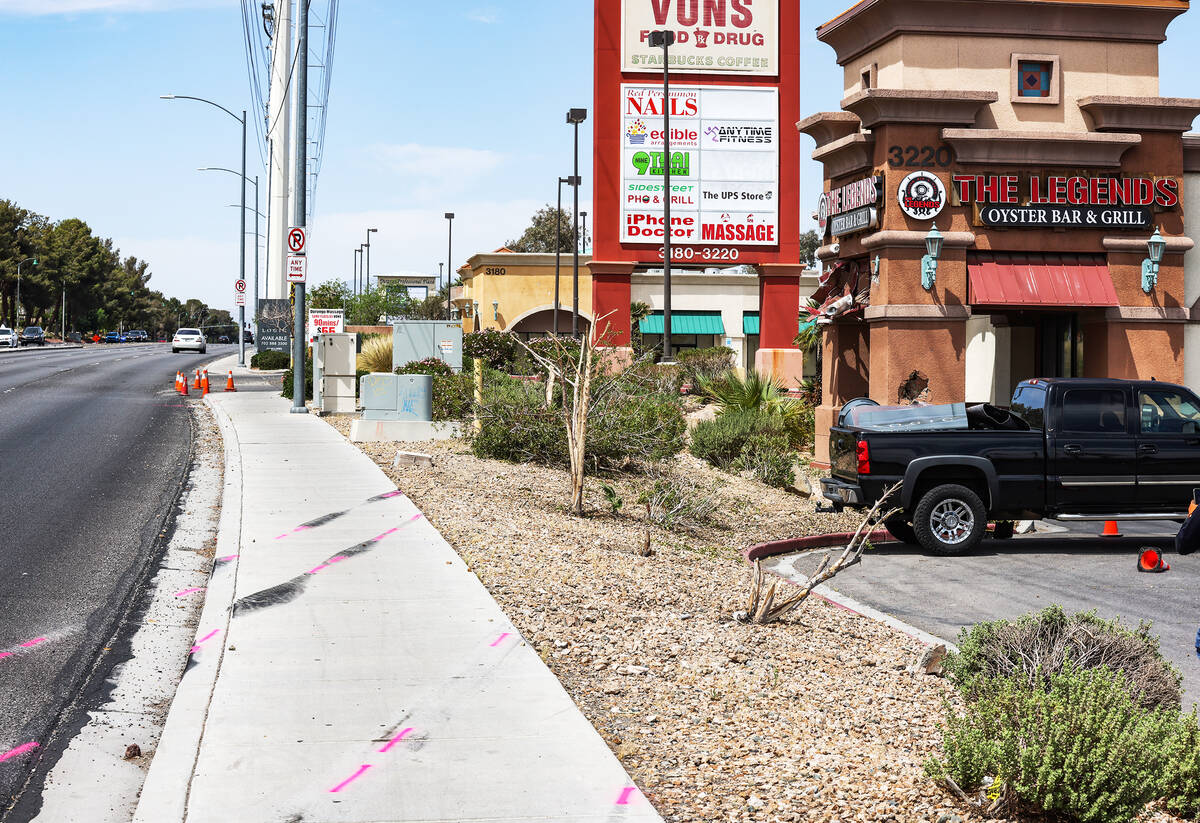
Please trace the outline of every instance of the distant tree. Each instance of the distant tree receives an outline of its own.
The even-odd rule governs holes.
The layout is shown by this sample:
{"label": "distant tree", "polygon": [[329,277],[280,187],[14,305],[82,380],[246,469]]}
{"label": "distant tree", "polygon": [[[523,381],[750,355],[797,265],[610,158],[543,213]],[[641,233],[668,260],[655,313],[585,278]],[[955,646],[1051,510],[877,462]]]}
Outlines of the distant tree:
{"label": "distant tree", "polygon": [[331,309],[344,308],[353,295],[350,285],[344,281],[338,280],[324,282],[314,288],[308,293],[306,302],[309,307],[315,309]]}
{"label": "distant tree", "polygon": [[816,262],[816,252],[822,243],[815,229],[800,234],[800,261],[808,265],[814,265]]}
{"label": "distant tree", "polygon": [[552,206],[548,205],[534,214],[529,225],[519,239],[506,241],[505,246],[514,252],[537,253],[552,253],[556,251],[555,243],[556,235],[556,217],[558,225],[558,251],[568,253],[574,249],[575,237],[573,229],[571,212],[561,211]]}

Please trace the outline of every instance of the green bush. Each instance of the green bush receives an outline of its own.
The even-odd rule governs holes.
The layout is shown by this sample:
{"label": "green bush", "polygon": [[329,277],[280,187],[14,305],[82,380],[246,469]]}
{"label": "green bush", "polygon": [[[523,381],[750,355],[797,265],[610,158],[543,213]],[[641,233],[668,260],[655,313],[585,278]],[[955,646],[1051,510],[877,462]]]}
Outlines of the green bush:
{"label": "green bush", "polygon": [[434,374],[433,381],[432,415],[434,420],[443,420],[462,421],[472,414],[474,401],[474,380],[472,375],[464,373],[452,374]]}
{"label": "green bush", "polygon": [[463,338],[463,348],[464,364],[474,358],[481,358],[488,367],[500,371],[507,372],[511,370],[520,349],[514,337],[508,333],[492,329],[465,334]]}
{"label": "green bush", "polygon": [[568,462],[563,421],[556,408],[544,409],[545,390],[541,384],[509,379],[485,384],[480,413],[481,423],[479,431],[471,433],[471,449],[477,457],[499,459],[514,462],[531,462],[555,465],[562,465]]}
{"label": "green bush", "polygon": [[760,434],[771,435],[784,433],[781,419],[750,410],[732,409],[718,415],[714,420],[701,420],[692,431],[689,448],[692,454],[723,470],[731,470],[752,437]]}
{"label": "green bush", "polygon": [[1106,667],[1123,673],[1135,699],[1148,708],[1169,708],[1179,710],[1181,703],[1181,675],[1160,653],[1157,638],[1150,635],[1150,626],[1143,622],[1136,631],[1124,627],[1118,620],[1104,621],[1090,611],[1069,616],[1055,604],[1038,613],[1023,616],[1014,621],[1001,620],[981,623],[959,634],[959,652],[948,656],[945,669],[968,699],[980,684],[997,677],[1018,677],[1031,685],[1044,684],[1069,662],[1080,668]]}
{"label": "green bush", "polygon": [[[294,376],[294,368],[289,368],[282,374],[282,396],[290,400],[294,398],[293,384]],[[311,358],[305,360],[305,399],[309,400],[313,399],[313,367]]]}
{"label": "green bush", "polygon": [[781,431],[777,433],[761,432],[751,435],[744,445],[740,454],[732,464],[735,471],[749,471],[755,479],[767,485],[777,488],[785,488],[795,484],[794,455],[787,436]]}
{"label": "green bush", "polygon": [[659,393],[638,394],[622,393],[605,402],[603,412],[591,414],[585,450],[590,460],[603,467],[613,468],[630,459],[663,460],[680,452],[685,444],[686,423],[676,396]]}
{"label": "green bush", "polygon": [[[1085,669],[1068,662],[1057,671],[1036,679],[1045,687],[1034,687],[1022,676],[980,679],[963,715],[949,717],[944,732],[944,760],[931,759],[925,766],[932,777],[951,776],[964,791],[972,792],[988,778],[1008,786],[1019,800],[1038,809],[1085,823],[1128,823],[1156,798],[1166,797],[1175,809],[1194,809],[1198,800],[1195,764],[1197,755],[1194,717],[1182,720],[1174,710],[1146,708],[1134,701],[1124,675],[1104,667]],[[1168,758],[1187,765],[1174,768]]]}
{"label": "green bush", "polygon": [[731,348],[720,346],[710,348],[684,349],[679,352],[676,359],[683,371],[683,382],[689,383],[695,391],[703,381],[716,379],[732,369],[732,359],[734,352]]}
{"label": "green bush", "polygon": [[719,415],[738,410],[751,411],[781,420],[792,446],[797,449],[805,446],[806,436],[811,436],[811,427],[807,433],[805,428],[812,415],[811,407],[794,398],[788,396],[782,382],[772,377],[765,377],[751,369],[743,377],[731,371],[715,379],[702,380],[699,389],[701,394],[712,399],[717,407]]}
{"label": "green bush", "polygon": [[414,361],[410,361],[395,369],[395,374],[449,375],[454,374],[452,367],[439,358],[432,357]]}
{"label": "green bush", "polygon": [[254,354],[251,359],[251,368],[265,370],[285,369],[290,367],[291,359],[288,353],[271,350],[263,350]]}

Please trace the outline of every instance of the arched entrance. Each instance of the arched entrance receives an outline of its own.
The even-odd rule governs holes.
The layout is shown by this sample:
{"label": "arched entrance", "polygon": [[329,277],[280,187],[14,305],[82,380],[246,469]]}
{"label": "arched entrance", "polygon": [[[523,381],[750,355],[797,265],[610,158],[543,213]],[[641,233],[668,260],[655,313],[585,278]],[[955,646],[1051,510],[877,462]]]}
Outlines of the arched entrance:
{"label": "arched entrance", "polygon": [[[533,310],[520,317],[507,329],[524,340],[553,334],[555,325],[554,318],[554,307],[549,307]],[[570,334],[572,329],[572,311],[560,307],[558,311],[558,330],[560,334]],[[580,333],[587,333],[590,329],[590,320],[585,315],[581,314],[578,322]]]}

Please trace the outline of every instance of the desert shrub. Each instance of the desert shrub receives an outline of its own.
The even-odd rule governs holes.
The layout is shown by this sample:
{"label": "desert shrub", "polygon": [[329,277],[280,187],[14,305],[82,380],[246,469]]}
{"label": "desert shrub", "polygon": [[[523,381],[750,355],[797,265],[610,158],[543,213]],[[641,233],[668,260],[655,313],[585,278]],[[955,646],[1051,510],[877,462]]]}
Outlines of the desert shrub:
{"label": "desert shrub", "polygon": [[[552,361],[567,364],[572,364],[578,361],[580,346],[580,342],[568,335],[561,335],[556,339],[552,336],[548,336],[530,339],[527,344],[535,353]],[[528,375],[541,373],[545,370],[520,346],[512,368],[514,374]]]}
{"label": "desert shrub", "polygon": [[378,336],[364,342],[357,357],[357,368],[375,373],[388,373],[393,371],[393,341],[391,337],[383,336]]}
{"label": "desert shrub", "polygon": [[1164,757],[1164,764],[1162,768],[1162,787],[1159,793],[1167,810],[1173,814],[1193,820],[1200,816],[1200,731],[1196,710],[1180,718],[1175,735]]}
{"label": "desert shrub", "polygon": [[453,368],[439,358],[431,357],[416,361],[410,361],[395,369],[395,374],[450,375],[454,373]]}
{"label": "desert shrub", "polygon": [[471,414],[474,402],[474,381],[471,374],[434,374],[433,381],[432,416],[434,420],[463,420]]}
{"label": "desert shrub", "polygon": [[692,431],[689,447],[692,454],[721,469],[731,470],[751,438],[758,434],[783,434],[783,429],[781,420],[763,415],[754,410],[734,409],[718,415],[715,419],[700,421]]}
{"label": "desert shrub", "polygon": [[520,348],[512,334],[492,329],[487,329],[463,335],[464,364],[472,358],[481,358],[488,367],[501,371],[510,371]]}
{"label": "desert shrub", "polygon": [[783,433],[759,432],[751,435],[746,441],[741,452],[732,464],[735,471],[749,471],[756,480],[772,487],[783,488],[793,485],[795,481],[794,464],[794,454],[787,436]]}
{"label": "desert shrub", "polygon": [[254,354],[251,359],[251,368],[265,370],[287,369],[290,365],[291,359],[288,353],[271,350],[263,350]]}
{"label": "desert shrub", "polygon": [[694,388],[700,385],[701,381],[715,379],[731,370],[734,351],[726,346],[708,348],[688,349],[680,351],[676,358],[684,374],[684,382],[690,383]]}
{"label": "desert shrub", "polygon": [[736,410],[751,411],[767,416],[777,418],[782,424],[794,449],[802,447],[806,441],[805,418],[812,410],[799,400],[788,397],[782,383],[771,377],[764,377],[754,370],[749,370],[743,377],[731,371],[715,379],[701,380],[699,387],[700,393],[714,401],[720,415]]}
{"label": "desert shrub", "polygon": [[1006,784],[1019,800],[1035,808],[1085,823],[1128,823],[1153,799],[1166,795],[1179,808],[1195,803],[1195,772],[1172,772],[1165,758],[1190,745],[1190,760],[1196,761],[1195,734],[1173,709],[1150,709],[1135,702],[1125,675],[1106,668],[1083,668],[1067,661],[1056,671],[1035,677],[1036,687],[1024,676],[980,678],[963,714],[950,716],[944,730],[944,760],[931,759],[925,766],[933,777],[949,776],[966,791],[973,791],[991,777],[997,785]]}
{"label": "desert shrub", "polygon": [[1015,677],[1031,685],[1045,684],[1069,662],[1079,669],[1105,667],[1123,673],[1134,698],[1147,708],[1170,708],[1178,710],[1181,704],[1181,676],[1160,653],[1157,639],[1149,634],[1150,626],[1143,622],[1135,631],[1125,627],[1117,620],[1104,622],[1091,611],[1068,616],[1055,604],[1038,613],[1023,616],[1014,621],[1001,620],[981,623],[959,634],[960,651],[947,657],[946,669],[969,700],[980,684],[992,678]]}
{"label": "desert shrub", "polygon": [[[294,368],[289,368],[282,374],[282,396],[290,400],[294,398],[293,382],[294,378]],[[311,357],[305,360],[305,399],[309,400],[313,399],[313,366]]]}
{"label": "desert shrub", "polygon": [[[563,466],[569,464],[565,429],[560,402],[562,387],[556,387],[554,401],[549,409],[545,408],[545,389],[544,384],[505,379],[485,384],[480,414],[481,430],[472,437],[472,447],[476,456]],[[589,420],[585,452],[588,464],[599,470],[617,470],[632,460],[658,460],[682,450],[686,424],[675,399],[665,395],[614,393],[592,409]]]}
{"label": "desert shrub", "polygon": [[703,487],[689,477],[663,472],[652,473],[652,481],[640,494],[637,502],[645,507],[647,520],[668,529],[686,531],[694,530],[711,522],[719,504],[711,490]]}

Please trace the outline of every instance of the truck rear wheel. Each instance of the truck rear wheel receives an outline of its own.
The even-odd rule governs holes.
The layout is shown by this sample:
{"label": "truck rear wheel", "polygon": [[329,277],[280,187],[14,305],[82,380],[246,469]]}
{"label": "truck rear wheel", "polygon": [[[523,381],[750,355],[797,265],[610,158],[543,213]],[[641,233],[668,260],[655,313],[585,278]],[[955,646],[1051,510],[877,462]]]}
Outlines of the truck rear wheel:
{"label": "truck rear wheel", "polygon": [[914,528],[902,512],[884,520],[883,524],[891,535],[901,542],[912,545],[918,545],[919,543]]}
{"label": "truck rear wheel", "polygon": [[931,553],[943,556],[952,556],[967,553],[976,547],[982,539],[987,525],[985,508],[980,498],[973,490],[959,484],[947,484],[933,488],[922,497],[916,507],[913,518],[913,527],[920,545]]}

